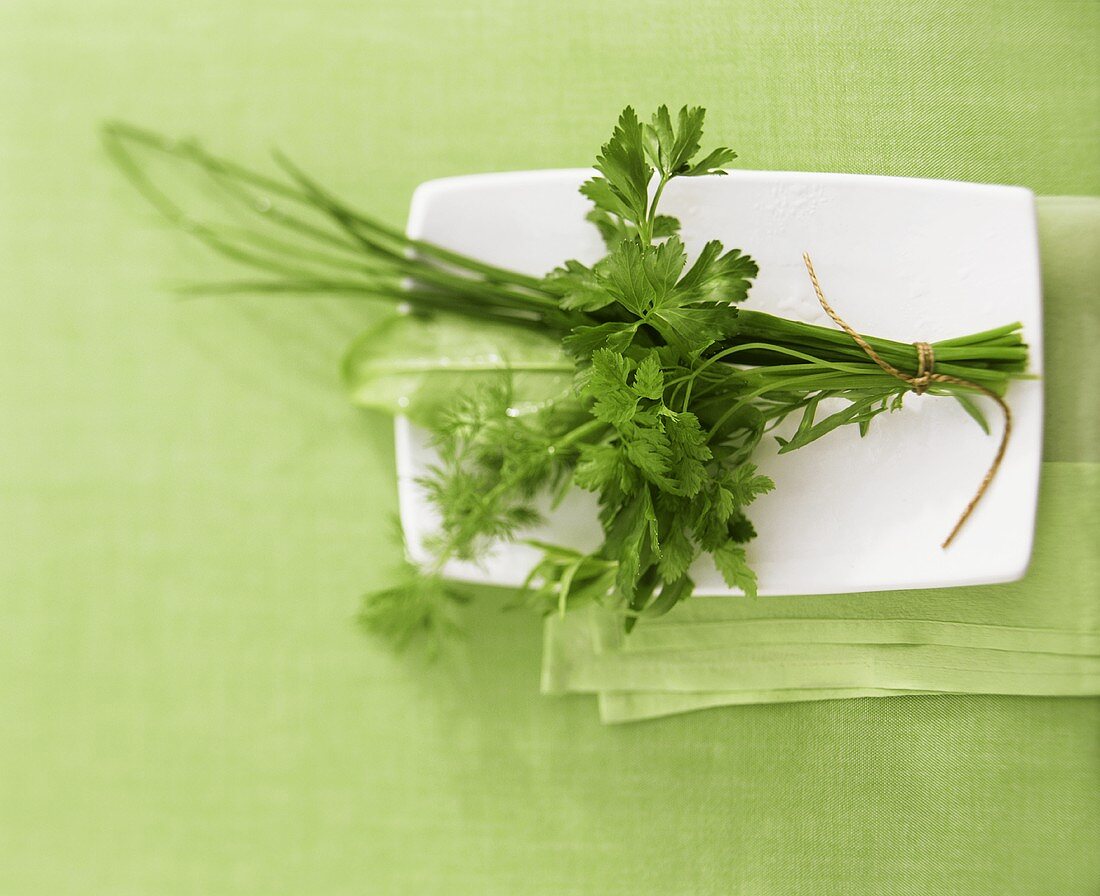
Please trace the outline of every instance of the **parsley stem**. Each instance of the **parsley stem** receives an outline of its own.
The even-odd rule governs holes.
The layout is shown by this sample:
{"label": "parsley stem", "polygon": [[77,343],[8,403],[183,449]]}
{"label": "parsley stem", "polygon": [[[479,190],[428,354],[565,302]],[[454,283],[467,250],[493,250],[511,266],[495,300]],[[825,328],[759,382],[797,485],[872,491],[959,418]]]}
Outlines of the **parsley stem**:
{"label": "parsley stem", "polygon": [[657,187],[647,212],[644,227],[639,226],[639,233],[643,241],[643,245],[651,245],[653,238],[653,233],[658,205],[665,187],[670,179],[669,175],[662,173]]}
{"label": "parsley stem", "polygon": [[558,450],[569,447],[573,445],[591,433],[610,428],[608,425],[599,420],[590,420],[590,421],[577,427],[555,442],[553,447]]}

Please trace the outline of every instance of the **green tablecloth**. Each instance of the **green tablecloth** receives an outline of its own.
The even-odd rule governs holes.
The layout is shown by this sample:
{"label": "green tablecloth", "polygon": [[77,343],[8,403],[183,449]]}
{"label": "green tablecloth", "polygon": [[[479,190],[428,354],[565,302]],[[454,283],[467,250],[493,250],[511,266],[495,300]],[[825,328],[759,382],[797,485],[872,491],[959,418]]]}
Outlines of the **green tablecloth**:
{"label": "green tablecloth", "polygon": [[[602,728],[586,699],[538,696],[540,620],[498,612],[499,596],[475,606],[466,672],[396,660],[358,635],[351,622],[360,590],[386,581],[395,486],[389,423],[348,408],[337,386],[337,352],[376,311],[336,300],[168,301],[159,283],[218,270],[205,253],[167,230],[104,162],[93,129],[107,115],[204,135],[223,152],[252,160],[277,143],[340,191],[399,223],[416,182],[458,172],[586,164],[622,103],[699,102],[711,109],[711,133],[733,142],[748,167],[864,171],[1021,183],[1043,193],[1100,193],[1100,4],[1064,2],[617,2],[196,2],[7,0],[0,8],[0,237],[3,435],[0,439],[0,607],[0,892],[18,894],[555,894],[778,893],[1094,894],[1100,887],[1100,700],[1012,697],[911,697],[733,708],[614,729]],[[1071,336],[1083,323],[1053,321]]]}

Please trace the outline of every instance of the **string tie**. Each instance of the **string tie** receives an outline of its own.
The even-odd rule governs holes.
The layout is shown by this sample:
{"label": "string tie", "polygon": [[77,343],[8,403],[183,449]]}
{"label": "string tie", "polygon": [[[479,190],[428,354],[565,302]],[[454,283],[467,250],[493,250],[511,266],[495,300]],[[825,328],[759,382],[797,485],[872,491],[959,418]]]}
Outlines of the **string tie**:
{"label": "string tie", "polygon": [[909,374],[895,367],[883,359],[864,338],[839,316],[826,299],[808,253],[803,253],[803,259],[817,298],[823,310],[864,352],[880,369],[908,385],[914,393],[920,395],[934,388],[935,384],[950,384],[973,390],[993,400],[1003,412],[1004,425],[999,447],[976,492],[941,545],[945,549],[950,545],[984,496],[1002,464],[1012,430],[1012,418],[1011,409],[1001,396],[979,383],[935,371],[935,357],[932,345],[926,342],[913,342],[917,356],[917,370],[915,374]]}

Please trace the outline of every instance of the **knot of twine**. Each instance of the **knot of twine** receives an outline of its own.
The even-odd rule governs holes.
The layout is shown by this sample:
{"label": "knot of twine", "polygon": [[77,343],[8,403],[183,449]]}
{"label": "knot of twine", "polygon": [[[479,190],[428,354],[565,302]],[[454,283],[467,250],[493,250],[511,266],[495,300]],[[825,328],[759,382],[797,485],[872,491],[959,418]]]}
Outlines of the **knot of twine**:
{"label": "knot of twine", "polygon": [[1002,397],[983,385],[961,378],[936,372],[933,347],[927,342],[912,342],[916,349],[918,367],[915,375],[908,374],[885,361],[867,342],[864,338],[839,316],[826,300],[808,253],[803,253],[803,259],[817,298],[824,311],[864,352],[880,369],[908,385],[917,394],[923,394],[935,383],[959,385],[979,392],[994,401],[1000,408],[1004,416],[1004,428],[998,449],[976,492],[963,511],[941,547],[945,549],[950,545],[983,497],[1000,467],[1006,451],[1012,428],[1012,415],[1009,407]]}

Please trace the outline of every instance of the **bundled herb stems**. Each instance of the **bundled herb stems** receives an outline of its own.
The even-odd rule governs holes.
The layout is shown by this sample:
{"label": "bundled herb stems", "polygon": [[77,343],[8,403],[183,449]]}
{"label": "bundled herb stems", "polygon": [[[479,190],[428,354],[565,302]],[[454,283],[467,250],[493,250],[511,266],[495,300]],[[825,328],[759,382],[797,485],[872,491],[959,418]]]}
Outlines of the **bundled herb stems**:
{"label": "bundled herb stems", "polygon": [[[364,624],[401,642],[418,633],[440,635],[452,631],[458,594],[441,576],[443,565],[450,558],[477,559],[495,539],[521,539],[538,518],[536,496],[580,486],[598,495],[604,540],[584,553],[541,542],[542,559],[532,571],[523,595],[537,609],[563,611],[593,601],[620,609],[628,629],[638,617],[665,612],[695,589],[689,570],[705,553],[730,586],[752,595],[757,585],[745,547],[756,534],[746,508],[774,486],[751,462],[754,450],[766,433],[791,416],[799,422],[780,452],[803,448],[841,426],[856,425],[865,434],[877,415],[900,406],[931,358],[938,376],[922,376],[918,391],[954,398],[988,431],[976,395],[1001,399],[1013,379],[1025,375],[1028,355],[1019,323],[921,346],[843,332],[740,307],[758,270],[750,256],[710,240],[689,260],[677,220],[659,212],[665,186],[678,177],[719,176],[736,155],[724,147],[700,156],[704,110],[685,106],[675,118],[662,106],[646,124],[628,107],[596,160],[597,174],[580,188],[594,206],[587,217],[604,237],[608,255],[591,267],[572,260],[541,278],[513,272],[404,235],[341,202],[280,155],[281,178],[268,177],[211,155],[192,142],[175,142],[121,123],[106,127],[106,147],[133,183],[167,217],[215,250],[255,273],[247,279],[195,286],[194,291],[351,295],[386,300],[416,313],[357,340],[344,363],[353,391],[368,393],[381,355],[391,368],[401,350],[418,359],[451,337],[500,348],[501,368],[441,402],[429,393],[443,386],[429,376],[404,411],[432,431],[440,460],[422,483],[443,521],[434,546],[438,564],[365,601]],[[236,214],[234,224],[216,223],[190,215],[158,185],[143,160],[152,153],[192,167]]]}

